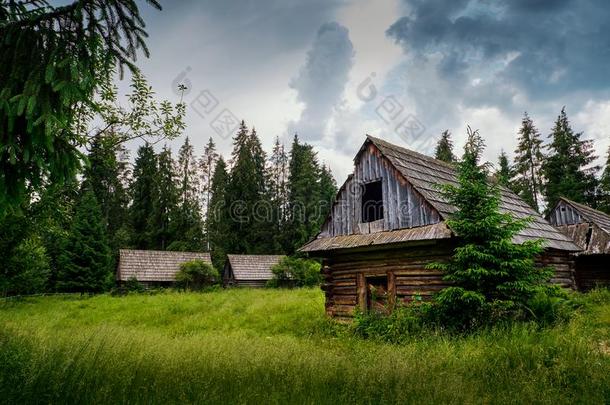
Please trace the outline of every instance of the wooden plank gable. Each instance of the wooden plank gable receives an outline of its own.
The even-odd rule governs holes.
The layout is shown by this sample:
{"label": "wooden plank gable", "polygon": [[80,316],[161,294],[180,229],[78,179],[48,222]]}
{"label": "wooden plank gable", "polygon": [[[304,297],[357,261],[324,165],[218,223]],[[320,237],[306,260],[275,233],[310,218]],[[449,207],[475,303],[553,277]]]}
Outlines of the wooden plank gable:
{"label": "wooden plank gable", "polygon": [[[374,144],[370,143],[357,157],[353,173],[339,190],[336,201],[332,208],[329,217],[323,226],[321,235],[332,236],[373,233],[435,224],[441,221],[440,215],[424,198],[394,167],[381,153]],[[365,184],[380,180],[382,184],[383,218],[377,221],[367,222],[362,222],[362,201]]]}

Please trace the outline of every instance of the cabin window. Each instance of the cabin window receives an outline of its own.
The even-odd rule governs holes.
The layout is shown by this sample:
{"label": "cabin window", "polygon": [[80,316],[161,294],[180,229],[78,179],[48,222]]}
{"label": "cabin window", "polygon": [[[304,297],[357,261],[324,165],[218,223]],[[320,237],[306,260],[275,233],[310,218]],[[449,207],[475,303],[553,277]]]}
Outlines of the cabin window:
{"label": "cabin window", "polygon": [[380,180],[364,184],[364,190],[362,198],[362,222],[366,223],[376,221],[384,218],[383,205],[382,181]]}
{"label": "cabin window", "polygon": [[366,277],[367,308],[370,311],[379,312],[383,313],[387,312],[389,295],[388,284],[388,277],[386,275],[382,276]]}

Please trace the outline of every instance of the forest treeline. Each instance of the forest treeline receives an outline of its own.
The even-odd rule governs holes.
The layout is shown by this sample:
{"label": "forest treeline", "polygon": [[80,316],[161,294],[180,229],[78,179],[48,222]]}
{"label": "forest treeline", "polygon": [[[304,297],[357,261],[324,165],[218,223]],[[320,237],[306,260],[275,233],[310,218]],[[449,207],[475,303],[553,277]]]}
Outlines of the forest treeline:
{"label": "forest treeline", "polygon": [[[516,193],[538,212],[547,214],[556,204],[561,196],[600,210],[610,214],[610,147],[607,153],[604,167],[594,164],[597,158],[592,140],[585,139],[582,132],[575,132],[572,128],[564,107],[557,118],[548,136],[548,142],[544,142],[541,134],[528,114],[524,114],[518,134],[518,144],[512,160],[505,151],[500,154],[494,175],[498,182]],[[450,131],[444,131],[439,139],[435,152],[435,158],[448,162],[456,162]]]}
{"label": "forest treeline", "polygon": [[263,150],[259,135],[243,121],[233,140],[233,153],[226,159],[219,154],[212,137],[198,156],[188,136],[175,155],[169,146],[165,145],[157,151],[151,143],[145,143],[137,149],[133,165],[127,150],[112,131],[95,136],[87,154],[87,163],[79,176],[61,185],[51,185],[35,195],[18,210],[0,219],[0,249],[5,255],[5,267],[0,280],[0,291],[3,295],[24,294],[47,291],[70,292],[101,292],[114,286],[114,271],[119,248],[195,251],[211,251],[215,267],[221,267],[227,253],[268,254],[277,253],[290,254],[318,232],[337,190],[336,183],[328,167],[320,162],[312,146],[301,142],[296,134],[288,151],[278,138],[269,155]]}

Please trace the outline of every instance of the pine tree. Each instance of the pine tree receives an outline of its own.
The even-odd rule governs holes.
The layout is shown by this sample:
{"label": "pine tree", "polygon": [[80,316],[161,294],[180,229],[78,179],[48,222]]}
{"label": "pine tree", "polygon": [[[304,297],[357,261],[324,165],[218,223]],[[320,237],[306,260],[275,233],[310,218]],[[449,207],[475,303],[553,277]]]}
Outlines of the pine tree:
{"label": "pine tree", "polygon": [[496,173],[496,177],[499,184],[505,187],[510,188],[512,187],[511,181],[512,175],[512,170],[508,158],[507,154],[503,151],[502,151],[499,157],[499,168]]}
{"label": "pine tree", "polygon": [[127,207],[129,200],[124,182],[126,177],[128,153],[122,144],[118,143],[112,133],[105,135],[97,135],[93,140],[88,157],[89,164],[86,169],[84,175],[85,181],[88,181],[102,210],[104,221],[107,225],[107,233],[114,251],[122,246],[115,245],[114,237],[117,231],[127,223],[128,217]]}
{"label": "pine tree", "polygon": [[151,248],[165,250],[176,238],[173,232],[172,221],[177,217],[178,193],[176,186],[177,181],[176,177],[174,159],[173,161],[171,149],[166,145],[157,156],[158,166],[155,189],[157,190],[153,204],[147,231],[151,238]]}
{"label": "pine tree", "polygon": [[107,243],[105,228],[101,209],[89,184],[85,183],[81,191],[81,195],[70,230],[68,240],[60,259],[61,267],[58,275],[57,286],[58,290],[68,292],[92,293],[104,291],[112,281],[112,257],[110,249]]}
{"label": "pine tree", "polygon": [[436,147],[435,154],[435,158],[446,162],[451,163],[457,161],[453,153],[453,144],[449,130],[445,130],[441,135]]}
{"label": "pine tree", "polygon": [[519,131],[518,145],[515,151],[514,170],[515,179],[514,180],[514,191],[521,197],[533,208],[538,212],[540,208],[539,196],[541,191],[542,180],[541,175],[541,166],[544,159],[541,149],[542,142],[540,135],[531,118],[525,113],[522,121],[522,125]]}
{"label": "pine tree", "polygon": [[599,184],[599,197],[598,208],[606,213],[610,214],[610,147],[609,147],[607,156],[606,165],[601,177]]}
{"label": "pine tree", "polygon": [[286,233],[284,250],[288,253],[292,253],[306,242],[319,231],[320,213],[319,204],[321,197],[319,181],[320,177],[320,170],[316,155],[311,145],[301,143],[295,134],[290,154],[288,189],[289,218]]}
{"label": "pine tree", "polygon": [[209,214],[206,220],[206,227],[210,235],[211,253],[213,262],[217,268],[222,268],[228,249],[230,216],[226,198],[226,193],[229,183],[229,177],[224,159],[220,157],[217,162],[212,179],[211,186],[211,195],[209,209]]}
{"label": "pine tree", "polygon": [[150,249],[154,245],[151,239],[149,223],[153,207],[154,201],[158,199],[157,178],[158,169],[156,155],[152,146],[147,143],[139,148],[138,150],[133,173],[133,180],[130,189],[132,203],[130,209],[130,219],[133,236],[132,244],[135,248],[142,249]]}
{"label": "pine tree", "polygon": [[592,140],[581,140],[582,133],[575,133],[570,126],[564,107],[557,119],[551,134],[551,142],[548,146],[550,153],[541,168],[547,183],[543,187],[543,191],[547,204],[547,211],[553,208],[561,196],[585,204],[595,205],[595,193],[597,181],[595,175],[599,168],[589,166],[596,158],[593,154]]}
{"label": "pine tree", "polygon": [[185,142],[180,148],[177,159],[176,171],[179,184],[178,189],[178,205],[176,218],[174,225],[173,233],[177,238],[171,246],[167,247],[171,250],[187,250],[200,251],[204,249],[203,232],[203,221],[201,215],[201,209],[199,203],[199,179],[197,171],[197,164],[194,153],[194,148],[187,136]]}
{"label": "pine tree", "polygon": [[458,164],[458,185],[446,185],[441,188],[445,199],[457,208],[456,213],[447,221],[447,225],[458,235],[458,245],[449,263],[433,263],[430,268],[441,270],[445,273],[445,280],[454,283],[451,287],[443,289],[435,299],[442,323],[460,329],[468,329],[479,326],[495,318],[514,317],[527,317],[526,303],[536,294],[553,290],[545,284],[552,275],[551,269],[537,269],[533,258],[543,251],[542,240],[531,240],[518,245],[512,242],[514,236],[527,226],[528,219],[516,219],[510,213],[500,213],[500,189],[498,185],[488,181],[488,171],[478,163],[485,144],[478,132],[468,129],[468,138],[462,159]]}
{"label": "pine tree", "polygon": [[318,225],[320,229],[329,213],[338,191],[336,182],[329,167],[323,164],[320,173],[320,213]]}
{"label": "pine tree", "polygon": [[[215,170],[215,165],[219,158],[219,154],[217,153],[215,144],[212,138],[209,138],[208,144],[205,146],[203,154],[199,161],[200,182],[201,192],[201,202],[202,210],[205,214],[206,222],[209,215],[209,207],[211,195],[211,186],[213,174]],[[209,232],[206,227],[205,234],[206,232],[206,250],[210,251],[210,241]]]}

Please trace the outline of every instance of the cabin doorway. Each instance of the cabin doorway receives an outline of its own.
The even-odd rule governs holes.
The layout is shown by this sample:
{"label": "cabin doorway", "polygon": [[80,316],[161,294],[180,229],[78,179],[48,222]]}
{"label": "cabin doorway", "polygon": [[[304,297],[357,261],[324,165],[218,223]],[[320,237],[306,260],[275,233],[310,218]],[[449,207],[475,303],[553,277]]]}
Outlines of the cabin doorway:
{"label": "cabin doorway", "polygon": [[388,312],[389,294],[387,274],[382,276],[370,276],[365,278],[366,282],[366,304],[367,310],[380,313],[384,313]]}

